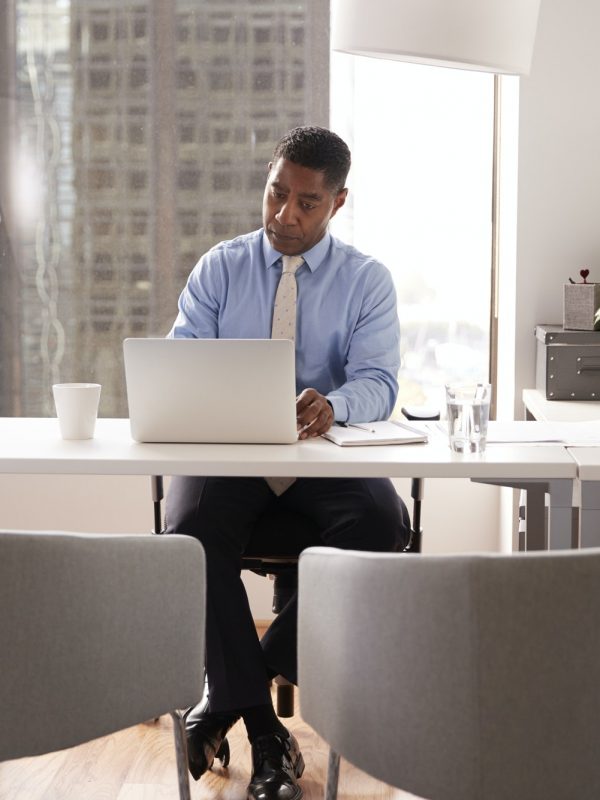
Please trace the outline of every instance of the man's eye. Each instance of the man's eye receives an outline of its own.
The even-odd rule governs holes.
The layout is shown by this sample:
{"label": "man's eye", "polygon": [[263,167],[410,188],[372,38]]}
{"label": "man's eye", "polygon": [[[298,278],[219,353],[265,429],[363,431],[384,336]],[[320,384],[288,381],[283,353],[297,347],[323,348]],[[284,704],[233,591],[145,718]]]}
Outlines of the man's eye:
{"label": "man's eye", "polygon": [[273,190],[273,194],[275,198],[280,199],[284,199],[285,197],[284,193]]}
{"label": "man's eye", "polygon": [[311,204],[307,203],[302,203],[301,205],[304,210],[310,210],[314,208],[315,206]]}

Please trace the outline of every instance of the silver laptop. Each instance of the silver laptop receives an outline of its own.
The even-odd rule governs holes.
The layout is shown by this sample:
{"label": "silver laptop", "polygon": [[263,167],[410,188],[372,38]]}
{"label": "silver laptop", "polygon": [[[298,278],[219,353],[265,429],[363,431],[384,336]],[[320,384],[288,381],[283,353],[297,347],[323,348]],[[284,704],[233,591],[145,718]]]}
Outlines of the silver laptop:
{"label": "silver laptop", "polygon": [[141,442],[231,443],[290,443],[297,440],[295,401],[295,360],[294,343],[288,340],[172,339],[131,339],[124,340],[124,362],[132,439]]}

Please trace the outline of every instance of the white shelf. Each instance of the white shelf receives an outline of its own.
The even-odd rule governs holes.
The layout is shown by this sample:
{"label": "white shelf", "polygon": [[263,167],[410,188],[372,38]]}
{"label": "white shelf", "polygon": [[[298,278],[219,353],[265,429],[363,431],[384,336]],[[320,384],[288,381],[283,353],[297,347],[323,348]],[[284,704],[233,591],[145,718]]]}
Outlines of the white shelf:
{"label": "white shelf", "polygon": [[536,420],[554,422],[585,421],[600,420],[600,401],[567,401],[547,400],[539,390],[531,389],[525,389],[522,395],[525,407]]}

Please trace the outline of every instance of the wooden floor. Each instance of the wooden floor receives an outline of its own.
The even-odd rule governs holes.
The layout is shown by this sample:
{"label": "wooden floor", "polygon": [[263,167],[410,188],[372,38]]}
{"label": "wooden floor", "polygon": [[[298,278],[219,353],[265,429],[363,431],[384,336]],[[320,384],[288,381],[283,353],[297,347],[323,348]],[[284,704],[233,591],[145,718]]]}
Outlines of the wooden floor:
{"label": "wooden floor", "polygon": [[[0,764],[0,800],[177,800],[178,794],[171,719],[166,715],[156,723],[146,723],[65,751]],[[231,762],[227,771],[220,768],[220,762],[197,783],[191,780],[192,798],[196,800],[245,800],[250,773],[250,750],[243,723],[238,723],[230,733]],[[327,758],[327,750],[321,739],[297,715],[284,722],[298,739],[307,768],[301,781],[305,800],[317,800],[323,797]],[[357,800],[414,800],[414,796],[388,787],[342,761],[339,797]]]}

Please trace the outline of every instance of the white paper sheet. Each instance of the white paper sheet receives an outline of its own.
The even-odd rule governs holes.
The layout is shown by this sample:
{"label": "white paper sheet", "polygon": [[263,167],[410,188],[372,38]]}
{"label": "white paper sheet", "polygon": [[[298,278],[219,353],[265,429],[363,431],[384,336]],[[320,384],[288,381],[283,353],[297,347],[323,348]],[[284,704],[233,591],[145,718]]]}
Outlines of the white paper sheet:
{"label": "white paper sheet", "polygon": [[595,421],[567,422],[522,421],[512,421],[506,422],[490,421],[488,428],[487,444],[499,443],[562,444],[569,446],[600,446],[600,420]]}

